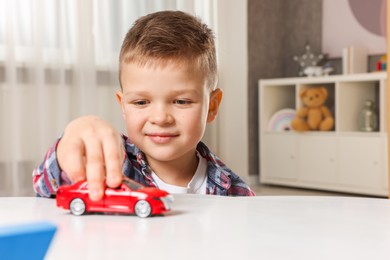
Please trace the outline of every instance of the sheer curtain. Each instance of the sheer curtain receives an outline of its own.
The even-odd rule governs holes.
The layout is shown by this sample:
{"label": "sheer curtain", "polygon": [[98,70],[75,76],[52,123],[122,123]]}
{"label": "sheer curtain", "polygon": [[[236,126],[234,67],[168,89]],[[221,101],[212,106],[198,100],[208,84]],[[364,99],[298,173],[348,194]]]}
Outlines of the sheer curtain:
{"label": "sheer curtain", "polygon": [[0,196],[24,196],[33,195],[31,176],[33,168],[39,164],[48,148],[61,133],[68,122],[74,118],[87,114],[97,114],[110,122],[120,131],[124,130],[119,106],[116,103],[115,92],[118,88],[118,56],[121,43],[126,32],[136,18],[147,13],[168,9],[172,10],[177,9],[196,14],[213,28],[213,0],[162,0],[158,1],[132,0],[0,0],[0,174]]}

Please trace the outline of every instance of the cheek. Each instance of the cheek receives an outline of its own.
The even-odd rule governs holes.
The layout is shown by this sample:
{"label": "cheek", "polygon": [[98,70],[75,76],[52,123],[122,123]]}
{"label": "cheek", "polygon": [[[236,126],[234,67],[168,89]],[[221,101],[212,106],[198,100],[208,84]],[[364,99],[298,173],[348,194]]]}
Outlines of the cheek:
{"label": "cheek", "polygon": [[124,108],[122,105],[121,110],[122,114],[122,118],[126,121],[126,113]]}
{"label": "cheek", "polygon": [[186,129],[187,129],[187,131],[192,133],[195,135],[202,135],[204,131],[206,126],[207,114],[199,110],[197,110],[190,113],[181,115],[180,119],[182,127]]}
{"label": "cheek", "polygon": [[129,109],[125,109],[123,114],[126,126],[128,133],[133,132],[139,131],[139,128],[142,127],[143,117],[141,113],[136,113],[138,112]]}

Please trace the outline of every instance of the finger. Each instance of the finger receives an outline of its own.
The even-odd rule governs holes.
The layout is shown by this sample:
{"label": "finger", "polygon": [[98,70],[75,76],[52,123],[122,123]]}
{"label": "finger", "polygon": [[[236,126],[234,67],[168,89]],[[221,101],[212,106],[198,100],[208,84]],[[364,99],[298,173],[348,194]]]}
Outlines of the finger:
{"label": "finger", "polygon": [[88,138],[90,139],[85,140],[86,154],[86,174],[89,190],[89,196],[91,200],[95,201],[100,200],[103,196],[104,191],[105,187],[105,178],[104,159],[103,155],[102,146],[100,142],[93,138]]}
{"label": "finger", "polygon": [[67,175],[72,182],[76,182],[82,180],[86,178],[85,167],[85,149],[84,144],[81,139],[72,139],[62,138],[58,144],[57,149],[57,157],[58,163],[60,167]]}
{"label": "finger", "polygon": [[104,139],[103,146],[105,164],[106,176],[106,182],[109,187],[114,188],[118,187],[121,183],[123,178],[122,168],[124,156],[124,150],[121,139],[119,135],[114,133]]}

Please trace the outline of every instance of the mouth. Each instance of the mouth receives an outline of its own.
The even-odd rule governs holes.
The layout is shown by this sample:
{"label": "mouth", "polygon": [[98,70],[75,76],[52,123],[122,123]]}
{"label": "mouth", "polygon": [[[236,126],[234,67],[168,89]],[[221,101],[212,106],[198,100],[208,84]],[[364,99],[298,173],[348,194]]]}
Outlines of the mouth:
{"label": "mouth", "polygon": [[153,142],[158,144],[162,144],[167,143],[174,139],[175,137],[179,136],[178,134],[174,134],[160,133],[152,133],[150,134],[146,134],[147,137]]}

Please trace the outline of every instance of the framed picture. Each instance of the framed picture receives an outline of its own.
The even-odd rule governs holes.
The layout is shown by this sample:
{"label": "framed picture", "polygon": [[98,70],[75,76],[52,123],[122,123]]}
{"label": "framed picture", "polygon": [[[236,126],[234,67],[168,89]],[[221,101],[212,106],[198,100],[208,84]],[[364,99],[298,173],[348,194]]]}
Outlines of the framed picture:
{"label": "framed picture", "polygon": [[343,48],[351,46],[366,48],[369,55],[378,55],[386,53],[386,0],[323,0],[322,43],[322,52],[326,54],[331,58],[337,57],[341,57]]}

